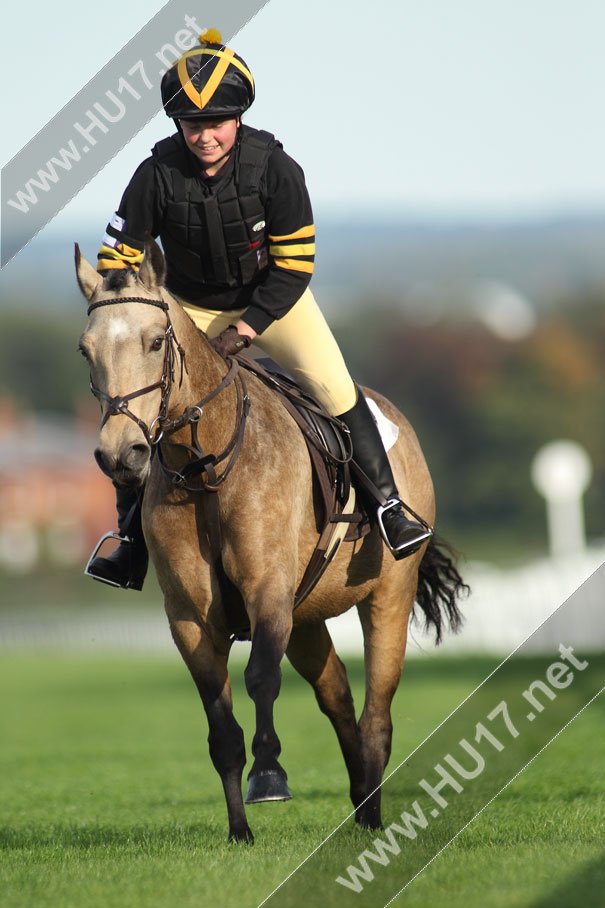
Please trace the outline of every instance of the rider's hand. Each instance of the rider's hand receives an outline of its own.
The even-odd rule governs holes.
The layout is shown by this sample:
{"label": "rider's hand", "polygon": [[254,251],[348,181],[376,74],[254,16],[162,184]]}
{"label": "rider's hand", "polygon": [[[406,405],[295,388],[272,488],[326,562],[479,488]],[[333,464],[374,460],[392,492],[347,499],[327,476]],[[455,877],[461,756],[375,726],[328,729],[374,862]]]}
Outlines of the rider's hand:
{"label": "rider's hand", "polygon": [[215,338],[210,340],[211,345],[224,357],[232,356],[240,352],[251,345],[251,341],[250,337],[239,334],[235,325],[230,325],[225,329]]}

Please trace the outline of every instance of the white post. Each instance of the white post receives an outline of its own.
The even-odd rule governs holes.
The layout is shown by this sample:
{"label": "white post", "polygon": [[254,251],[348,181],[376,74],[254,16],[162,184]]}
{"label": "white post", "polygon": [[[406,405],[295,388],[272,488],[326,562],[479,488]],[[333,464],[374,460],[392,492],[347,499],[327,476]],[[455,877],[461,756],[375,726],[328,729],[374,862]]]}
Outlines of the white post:
{"label": "white post", "polygon": [[545,498],[547,510],[547,520],[551,557],[557,557],[576,554],[583,551],[586,546],[583,505],[582,498],[590,482],[592,475],[592,467],[590,459],[584,448],[572,441],[561,440],[549,443],[539,450],[532,464],[531,473],[534,484],[540,494]]}

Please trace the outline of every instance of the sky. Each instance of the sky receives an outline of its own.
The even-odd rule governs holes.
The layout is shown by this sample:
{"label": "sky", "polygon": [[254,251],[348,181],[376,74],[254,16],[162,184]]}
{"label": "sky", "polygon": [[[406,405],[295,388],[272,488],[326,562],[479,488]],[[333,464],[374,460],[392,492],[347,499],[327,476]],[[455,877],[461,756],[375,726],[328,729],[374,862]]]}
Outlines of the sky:
{"label": "sky", "polygon": [[[289,153],[303,166],[315,208],[339,217],[517,217],[578,209],[605,209],[605,119],[603,115],[605,2],[590,0],[377,0],[370,6],[357,0],[307,0],[303,5],[286,0],[271,0],[230,44],[248,63],[256,79],[257,99],[245,121],[276,133]],[[81,0],[56,0],[52,6],[33,0],[24,8],[12,3],[3,12],[1,67],[5,92],[3,106],[7,127],[0,132],[0,161],[4,164],[164,5],[153,0],[131,0],[120,14],[82,5]],[[52,231],[85,224],[102,232],[134,169],[157,140],[172,131],[170,121],[160,112],[69,204],[45,230]],[[201,3],[190,12],[207,25],[220,28],[220,3],[215,17]]]}

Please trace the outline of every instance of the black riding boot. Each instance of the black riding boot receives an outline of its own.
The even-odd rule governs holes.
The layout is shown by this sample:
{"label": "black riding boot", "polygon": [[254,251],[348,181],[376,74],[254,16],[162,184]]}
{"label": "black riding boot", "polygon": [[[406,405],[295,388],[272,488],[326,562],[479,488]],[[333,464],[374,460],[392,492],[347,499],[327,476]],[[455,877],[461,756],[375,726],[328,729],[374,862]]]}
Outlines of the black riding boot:
{"label": "black riding boot", "polygon": [[353,450],[353,458],[384,498],[384,502],[378,502],[377,519],[381,534],[387,546],[397,560],[413,554],[432,534],[432,529],[406,517],[404,504],[399,496],[385,449],[374,417],[362,392],[358,388],[358,398],[354,407],[338,417],[349,428]]}
{"label": "black riding boot", "polygon": [[115,551],[107,557],[97,556],[96,554],[105,538],[111,538],[112,534],[106,534],[98,545],[86,568],[85,573],[97,580],[126,589],[141,590],[148,569],[148,553],[142,530],[141,517],[141,505],[142,497],[140,491],[125,487],[116,487],[116,499],[119,533],[112,535],[121,540]]}

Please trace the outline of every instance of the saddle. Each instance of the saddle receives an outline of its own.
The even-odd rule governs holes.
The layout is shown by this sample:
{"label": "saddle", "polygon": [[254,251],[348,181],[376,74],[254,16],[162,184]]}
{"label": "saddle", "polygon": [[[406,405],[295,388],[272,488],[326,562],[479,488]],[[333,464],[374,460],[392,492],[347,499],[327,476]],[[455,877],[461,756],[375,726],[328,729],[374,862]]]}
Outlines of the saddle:
{"label": "saddle", "polygon": [[245,353],[239,353],[236,358],[241,366],[253,374],[276,393],[280,401],[301,430],[309,452],[317,494],[316,521],[319,538],[295,595],[294,608],[298,607],[317,584],[343,542],[357,541],[371,531],[370,518],[353,484],[353,475],[360,476],[352,459],[352,447],[348,430],[344,423],[329,414],[321,404],[299,386],[294,379],[269,358],[254,359]]}

